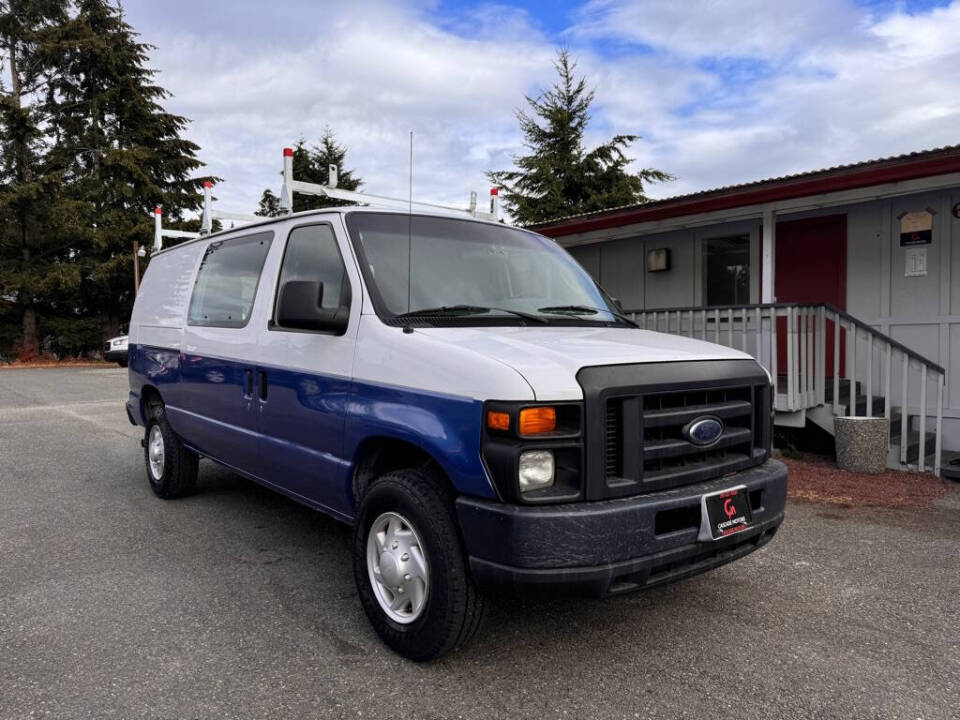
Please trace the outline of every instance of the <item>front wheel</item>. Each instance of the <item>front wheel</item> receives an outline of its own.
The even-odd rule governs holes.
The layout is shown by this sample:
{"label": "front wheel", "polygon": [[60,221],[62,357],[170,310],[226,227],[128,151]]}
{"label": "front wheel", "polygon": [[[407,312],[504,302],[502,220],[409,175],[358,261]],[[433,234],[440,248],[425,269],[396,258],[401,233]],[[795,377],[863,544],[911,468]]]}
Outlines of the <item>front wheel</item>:
{"label": "front wheel", "polygon": [[415,661],[431,660],[465,643],[477,631],[483,614],[483,600],[472,583],[455,521],[453,505],[442,484],[424,472],[408,469],[388,473],[375,482],[362,501],[354,533],[354,572],[360,600],[371,623],[383,641],[402,656]]}

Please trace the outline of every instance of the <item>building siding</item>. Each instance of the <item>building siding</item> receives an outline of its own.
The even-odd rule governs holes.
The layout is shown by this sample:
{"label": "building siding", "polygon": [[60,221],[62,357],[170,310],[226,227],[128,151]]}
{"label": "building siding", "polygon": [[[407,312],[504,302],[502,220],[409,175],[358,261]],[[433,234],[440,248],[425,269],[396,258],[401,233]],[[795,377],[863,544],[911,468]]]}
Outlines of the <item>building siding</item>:
{"label": "building siding", "polygon": [[[913,194],[815,211],[778,216],[778,221],[843,213],[847,215],[847,312],[947,369],[944,399],[944,448],[960,451],[960,219],[952,217],[951,208],[960,201],[960,187],[945,190]],[[704,238],[749,231],[751,239],[751,302],[758,302],[760,266],[760,219],[604,241],[602,236],[590,244],[570,247],[571,254],[627,309],[651,309],[700,305],[702,301],[701,245]],[[904,213],[926,210],[934,212],[933,239],[927,247],[927,276],[905,277],[906,249],[899,244],[899,217]],[[671,250],[671,271],[662,273],[646,273],[645,265],[646,251],[663,246]],[[876,352],[873,371],[875,393],[883,394],[884,359]],[[857,352],[857,378],[866,378],[866,339],[862,339]],[[930,430],[936,406],[935,387],[932,382],[927,397]],[[899,368],[893,374],[891,398],[894,405],[900,405]],[[919,382],[919,370],[909,376],[912,388]],[[853,350],[848,345],[848,361]]]}

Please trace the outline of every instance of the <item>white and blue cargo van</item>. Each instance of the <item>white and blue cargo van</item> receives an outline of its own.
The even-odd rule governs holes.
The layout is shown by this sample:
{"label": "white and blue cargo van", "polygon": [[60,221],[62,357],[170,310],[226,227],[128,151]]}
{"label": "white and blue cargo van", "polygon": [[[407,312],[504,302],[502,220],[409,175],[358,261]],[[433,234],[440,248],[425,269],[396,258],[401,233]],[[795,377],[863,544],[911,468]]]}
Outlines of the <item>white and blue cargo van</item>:
{"label": "white and blue cargo van", "polygon": [[152,489],[161,499],[187,495],[195,489],[200,456],[352,525],[355,580],[365,612],[385,643],[415,661],[433,658],[468,640],[481,622],[484,593],[535,592],[615,595],[685,578],[744,556],[770,541],[784,517],[787,470],[771,456],[772,411],[770,377],[750,356],[719,345],[638,329],[568,254],[550,239],[500,223],[430,214],[345,207],[292,214],[188,241],[153,255],[129,323],[129,419],[144,428],[145,469]]}

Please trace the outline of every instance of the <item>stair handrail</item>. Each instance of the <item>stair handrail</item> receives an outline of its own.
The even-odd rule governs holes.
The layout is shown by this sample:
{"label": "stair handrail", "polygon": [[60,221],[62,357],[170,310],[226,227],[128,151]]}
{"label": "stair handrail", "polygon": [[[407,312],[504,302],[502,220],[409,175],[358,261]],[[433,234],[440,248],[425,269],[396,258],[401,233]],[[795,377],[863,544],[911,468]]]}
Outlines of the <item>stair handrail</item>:
{"label": "stair handrail", "polygon": [[895,348],[921,363],[926,364],[928,368],[940,374],[947,374],[943,367],[906,346],[870,325],[829,303],[781,302],[777,303],[760,303],[725,305],[664,307],[637,309],[624,309],[623,313],[632,318],[635,314],[687,312],[691,310],[723,311],[748,309],[752,310],[781,309],[802,307],[809,308],[823,308],[842,317],[846,321],[856,325],[861,329],[867,331],[889,343]]}
{"label": "stair handrail", "polygon": [[[925,469],[928,384],[932,373],[936,382],[934,473],[940,475],[942,440],[942,414],[946,375],[945,368],[867,323],[829,303],[780,302],[708,306],[689,306],[630,309],[622,311],[646,328],[648,316],[653,315],[654,330],[661,331],[660,317],[665,316],[667,333],[696,337],[697,317],[701,318],[699,337],[721,343],[721,324],[725,318],[728,324],[725,332],[728,346],[734,347],[734,328],[739,323],[740,349],[747,351],[747,337],[750,332],[756,332],[756,359],[765,366],[761,335],[769,340],[769,361],[771,375],[778,375],[776,318],[785,316],[787,323],[786,394],[776,393],[777,411],[792,412],[812,407],[832,405],[835,416],[844,407],[853,415],[857,414],[854,387],[857,383],[857,343],[859,330],[866,334],[868,358],[866,365],[866,413],[873,416],[875,340],[879,342],[885,358],[881,371],[884,395],[884,415],[889,421],[892,416],[892,353],[897,350],[902,356],[902,415],[900,444],[901,464],[908,465],[907,437],[910,412],[908,398],[910,360],[920,366],[919,439],[918,468],[921,472]],[[852,343],[848,343],[850,359],[846,380],[851,384],[850,401],[846,406],[840,406],[839,339],[842,328],[852,337]],[[834,322],[834,382],[832,404],[825,396],[825,351],[827,318]],[[763,322],[770,320],[769,335],[763,329]],[[714,327],[708,337],[708,325],[712,322]],[[677,325],[675,334],[672,327],[674,316]],[[684,332],[684,316],[689,330]]]}

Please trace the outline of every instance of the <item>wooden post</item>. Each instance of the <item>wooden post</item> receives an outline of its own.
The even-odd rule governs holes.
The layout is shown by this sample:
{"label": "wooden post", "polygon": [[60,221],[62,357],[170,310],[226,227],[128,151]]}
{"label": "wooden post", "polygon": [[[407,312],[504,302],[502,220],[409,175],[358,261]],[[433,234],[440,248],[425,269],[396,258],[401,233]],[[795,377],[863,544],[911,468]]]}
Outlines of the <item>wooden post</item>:
{"label": "wooden post", "polygon": [[776,215],[772,207],[765,207],[762,212],[762,239],[761,262],[761,303],[767,304],[775,302],[775,276],[774,278],[776,251]]}

